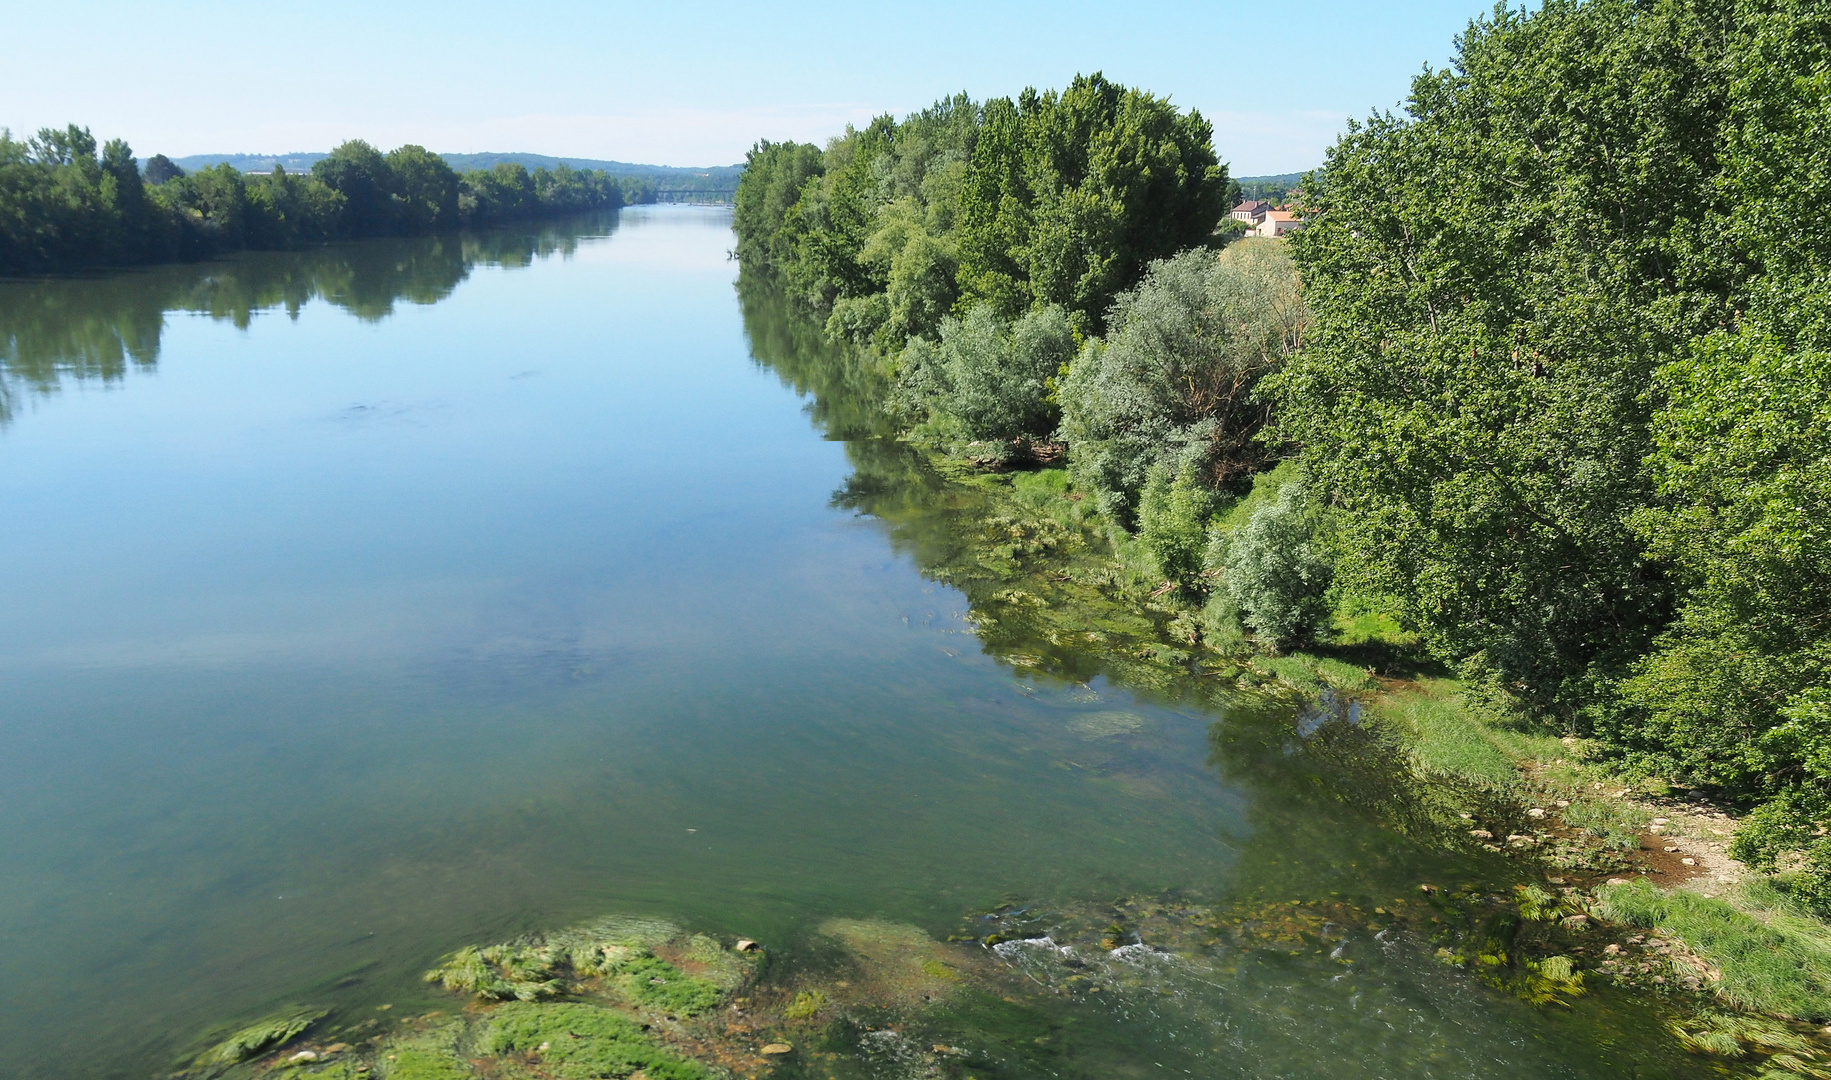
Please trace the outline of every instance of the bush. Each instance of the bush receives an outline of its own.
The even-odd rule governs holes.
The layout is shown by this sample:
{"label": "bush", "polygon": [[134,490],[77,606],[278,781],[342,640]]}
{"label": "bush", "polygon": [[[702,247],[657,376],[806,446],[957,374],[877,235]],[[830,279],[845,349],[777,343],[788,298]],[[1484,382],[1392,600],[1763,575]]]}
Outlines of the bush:
{"label": "bush", "polygon": [[1218,544],[1225,596],[1239,612],[1240,621],[1263,643],[1275,651],[1310,638],[1330,613],[1326,598],[1334,570],[1321,541],[1321,514],[1308,503],[1302,483],[1285,483],[1275,501],[1256,510],[1242,527]]}
{"label": "bush", "polygon": [[902,354],[894,405],[905,421],[916,421],[915,434],[958,451],[971,442],[996,441],[1022,449],[1028,442],[1049,436],[1059,416],[1052,395],[1052,379],[1075,353],[1074,330],[1065,312],[1056,306],[1034,310],[1009,323],[988,306],[979,305],[962,317],[943,319],[938,343],[914,338]]}
{"label": "bush", "polygon": [[1190,473],[1171,479],[1167,470],[1159,467],[1152,471],[1141,498],[1139,513],[1139,538],[1151,555],[1160,574],[1188,596],[1205,592],[1204,555],[1207,546],[1209,522],[1214,510],[1215,496],[1195,482]]}
{"label": "bush", "polygon": [[1079,482],[1099,493],[1103,510],[1128,526],[1151,470],[1158,466],[1216,491],[1262,467],[1267,448],[1255,439],[1267,416],[1254,392],[1258,381],[1301,343],[1307,317],[1298,296],[1295,270],[1281,246],[1268,240],[1236,243],[1219,255],[1200,249],[1152,264],[1144,282],[1113,305],[1106,342],[1089,342],[1061,383],[1062,436],[1071,446],[1071,465]]}

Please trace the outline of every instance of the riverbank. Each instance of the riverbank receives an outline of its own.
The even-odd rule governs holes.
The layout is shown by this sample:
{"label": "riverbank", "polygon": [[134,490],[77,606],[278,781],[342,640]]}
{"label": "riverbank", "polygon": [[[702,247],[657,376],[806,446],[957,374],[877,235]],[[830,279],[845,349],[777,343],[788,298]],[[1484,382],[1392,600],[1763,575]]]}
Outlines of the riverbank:
{"label": "riverbank", "polygon": [[[1108,524],[1062,469],[985,474],[966,461],[936,458],[936,468],[954,484],[989,494],[1007,507],[997,518],[1016,542],[994,550],[1011,553],[1012,580],[975,606],[982,628],[1017,618],[1054,625],[1057,641],[1074,637],[1078,607],[1085,641],[1107,644],[1120,678],[1162,688],[1186,670],[1215,697],[1226,690],[1314,702],[1298,726],[1339,718],[1361,724],[1418,789],[1397,801],[1414,804],[1369,808],[1422,840],[1503,856],[1570,912],[1563,917],[1602,932],[1577,969],[1585,975],[1672,999],[1674,1034],[1724,1029],[1723,1009],[1775,1019],[1799,1036],[1831,1018],[1831,926],[1788,901],[1767,879],[1751,873],[1726,853],[1740,822],[1726,810],[1660,780],[1624,778],[1587,740],[1565,737],[1484,707],[1426,656],[1393,620],[1368,611],[1338,611],[1324,640],[1280,656],[1255,650],[1237,636],[1214,638],[1212,614],[1153,575],[1151,561],[1133,536]],[[1052,526],[1102,538],[1071,567],[1046,568],[1051,554],[1067,545],[1036,542]],[[1027,592],[1016,579],[1041,576],[1067,584],[1096,582],[1107,586],[1104,596],[1059,595],[1054,603]],[[1115,605],[1129,608],[1133,633],[1148,623],[1157,640],[1111,638]],[[1756,1043],[1740,1036],[1697,1044],[1734,1058],[1760,1052]],[[1026,576],[1018,565],[1029,551],[1043,557]]]}
{"label": "riverbank", "polygon": [[[1273,758],[1305,762],[1288,777],[1404,836],[1409,845],[1457,856],[1396,883],[1377,862],[1336,890],[1312,875],[1213,898],[1176,891],[1073,903],[1015,902],[963,915],[954,933],[868,919],[826,918],[800,939],[761,944],[629,917],[457,951],[427,975],[455,998],[443,1006],[406,1002],[410,1016],[334,1014],[215,1068],[284,1026],[269,1018],[212,1036],[195,1051],[190,1076],[295,1074],[435,1080],[475,1076],[821,1076],[1136,1075],[1139,1022],[1198,1031],[1236,1012],[1242,971],[1303,968],[1316,994],[1380,965],[1409,965],[1406,981],[1490,1010],[1509,997],[1563,1015],[1641,1075],[1831,1076],[1831,1044],[1820,1031],[1826,934],[1767,890],[1736,879],[1719,850],[1730,819],[1672,792],[1656,795],[1621,782],[1582,743],[1518,728],[1481,710],[1379,617],[1339,619],[1332,641],[1277,657],[1202,637],[1200,610],[1154,582],[1059,469],[994,474],[947,457],[886,453],[877,467],[907,469],[902,487],[855,482],[853,493],[930,577],[963,591],[981,647],[1017,672],[1020,686],[1110,681],[1146,697],[1252,721],[1216,725],[1216,748],[1253,770],[1270,759],[1241,751],[1255,738]],[[1073,718],[1091,739],[1125,738],[1134,714],[1096,711]],[[1391,984],[1384,977],[1340,990],[1351,996]],[[1323,1048],[1292,1045],[1293,1061]],[[1177,1044],[1149,1043],[1157,1059]]]}

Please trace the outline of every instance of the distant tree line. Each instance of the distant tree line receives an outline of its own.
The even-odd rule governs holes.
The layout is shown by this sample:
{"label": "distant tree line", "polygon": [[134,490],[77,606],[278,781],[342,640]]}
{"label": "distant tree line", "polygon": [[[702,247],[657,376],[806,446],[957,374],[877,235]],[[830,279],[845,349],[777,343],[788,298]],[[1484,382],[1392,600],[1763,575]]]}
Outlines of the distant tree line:
{"label": "distant tree line", "polygon": [[347,142],[314,165],[310,174],[289,174],[277,166],[270,175],[246,175],[225,164],[187,174],[161,154],[151,160],[143,174],[126,142],[116,139],[99,149],[89,130],[72,125],[61,131],[46,129],[22,142],[0,128],[0,274],[197,259],[240,249],[286,249],[338,239],[420,235],[493,222],[611,209],[653,200],[653,186],[644,181],[565,167],[528,169],[512,162],[459,175],[438,155],[411,144],[385,154],[359,140]]}
{"label": "distant tree line", "polygon": [[1239,178],[1239,197],[1243,200],[1255,200],[1279,204],[1287,202],[1300,185],[1305,174],[1293,173]]}
{"label": "distant tree line", "polygon": [[737,194],[738,256],[824,315],[826,335],[876,352],[888,385],[884,406],[903,435],[970,458],[1012,460],[1054,443],[1110,520],[1201,613],[1208,634],[1248,633],[1275,650],[1318,637],[1355,611],[1394,618],[1459,675],[1471,698],[1518,721],[1595,739],[1630,772],[1708,789],[1753,811],[1732,851],[1831,911],[1831,214],[1831,8],[1811,0],[1549,0],[1532,13],[1499,7],[1460,36],[1452,66],[1417,77],[1404,111],[1355,123],[1291,197],[1307,227],[1287,240],[1243,240],[1216,253],[1210,236],[1227,189],[1202,121],[1151,96],[1083,78],[1065,92],[976,105],[961,98],[815,146],[758,143]]}

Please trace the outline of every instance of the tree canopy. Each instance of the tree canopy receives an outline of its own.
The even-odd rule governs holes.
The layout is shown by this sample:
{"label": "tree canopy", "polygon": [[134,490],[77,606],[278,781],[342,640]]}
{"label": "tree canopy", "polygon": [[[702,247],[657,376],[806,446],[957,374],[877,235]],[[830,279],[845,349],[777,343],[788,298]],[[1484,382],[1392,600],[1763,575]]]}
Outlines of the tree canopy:
{"label": "tree canopy", "polygon": [[793,295],[832,316],[831,331],[896,353],[912,337],[934,337],[943,318],[985,303],[1006,320],[1052,305],[1068,313],[1080,328],[1098,330],[1116,296],[1136,284],[1148,263],[1210,240],[1230,192],[1225,170],[1215,158],[1208,121],[1144,91],[1120,87],[1097,74],[1077,77],[1067,89],[975,103],[961,94],[899,121],[887,116],[833,139],[823,150],[800,144],[757,143],[738,186],[736,221],[739,258],[778,276]]}

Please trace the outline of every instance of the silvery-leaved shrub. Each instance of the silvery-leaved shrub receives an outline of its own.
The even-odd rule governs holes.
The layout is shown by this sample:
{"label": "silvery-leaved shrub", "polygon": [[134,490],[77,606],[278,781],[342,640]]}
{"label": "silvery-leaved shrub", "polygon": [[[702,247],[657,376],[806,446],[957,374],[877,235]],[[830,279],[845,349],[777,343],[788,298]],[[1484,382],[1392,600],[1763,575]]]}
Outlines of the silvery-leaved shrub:
{"label": "silvery-leaved shrub", "polygon": [[1329,613],[1326,596],[1333,577],[1333,567],[1322,540],[1321,510],[1311,505],[1301,482],[1285,483],[1275,500],[1261,507],[1221,544],[1222,590],[1244,626],[1269,648],[1280,649],[1310,638]]}

